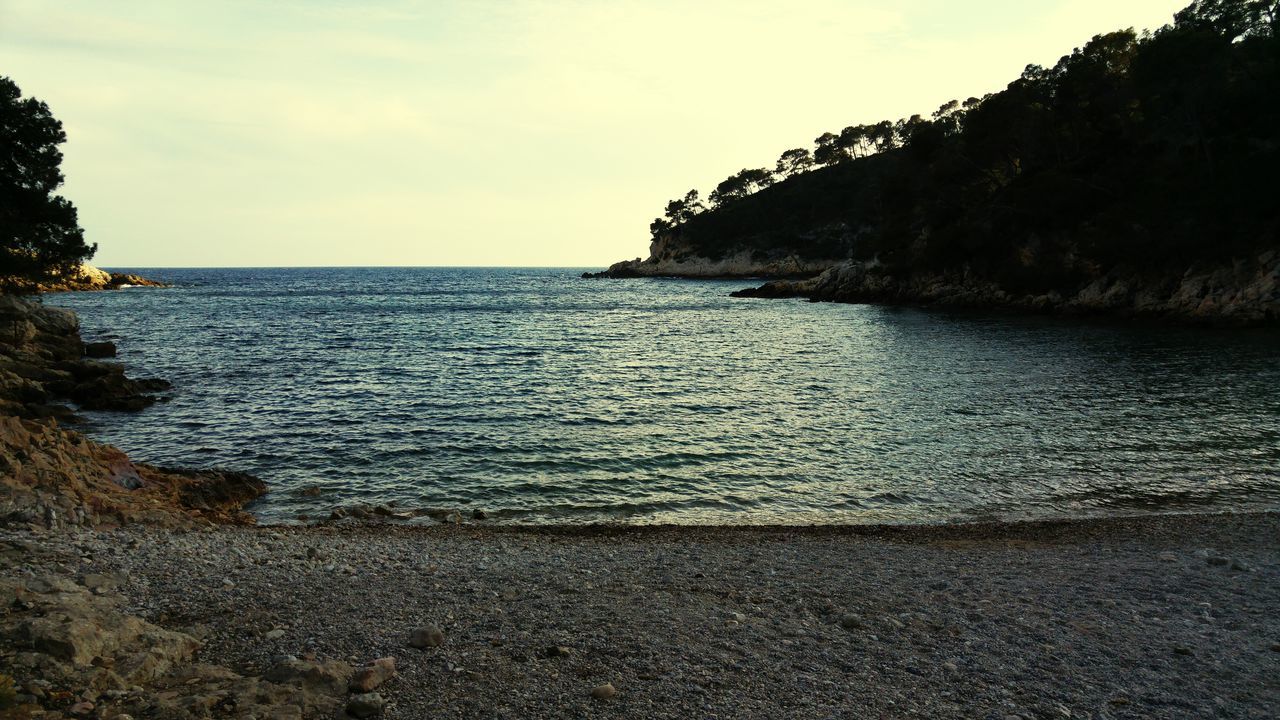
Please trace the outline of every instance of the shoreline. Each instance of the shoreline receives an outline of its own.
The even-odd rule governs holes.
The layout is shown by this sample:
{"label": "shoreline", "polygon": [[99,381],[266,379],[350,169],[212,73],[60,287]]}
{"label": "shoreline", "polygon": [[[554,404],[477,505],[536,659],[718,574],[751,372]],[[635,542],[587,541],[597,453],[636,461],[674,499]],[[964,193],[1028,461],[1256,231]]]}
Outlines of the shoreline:
{"label": "shoreline", "polygon": [[[67,711],[72,701],[95,703],[89,717],[337,717],[361,696],[346,689],[357,667],[393,655],[397,672],[375,688],[381,717],[868,717],[1171,718],[1195,716],[1268,717],[1280,709],[1280,512],[950,526],[693,527],[689,526],[522,527],[461,525],[209,526],[182,531],[134,523],[114,530],[0,531],[0,555],[24,559],[0,570],[0,590],[18,584],[21,603],[0,625],[36,622],[33,613],[82,618],[115,643],[114,626],[151,623],[150,637],[168,637],[162,672],[116,691],[99,689],[87,678],[131,671],[130,648],[104,648],[70,633],[75,623],[44,626],[49,647],[82,647],[84,664],[44,659],[44,677],[86,678],[72,698],[42,701]],[[12,632],[0,632],[0,662],[21,671],[36,659],[12,646]],[[427,626],[439,632],[438,641],[415,648],[414,632]]]}

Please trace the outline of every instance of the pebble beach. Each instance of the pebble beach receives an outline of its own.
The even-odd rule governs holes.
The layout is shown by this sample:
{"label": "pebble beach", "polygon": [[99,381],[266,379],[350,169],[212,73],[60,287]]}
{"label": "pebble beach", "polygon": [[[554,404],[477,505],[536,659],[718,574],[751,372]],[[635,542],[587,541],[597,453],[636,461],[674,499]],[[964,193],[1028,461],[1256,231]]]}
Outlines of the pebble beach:
{"label": "pebble beach", "polygon": [[[1277,717],[1280,705],[1280,514],[1257,513],[980,525],[871,527],[538,527],[341,523],[308,527],[211,527],[184,531],[138,525],[95,531],[72,528],[56,533],[3,532],[10,553],[0,579],[13,583],[51,574],[119,596],[122,611],[198,640],[197,658],[245,677],[270,675],[283,663],[335,661],[355,667],[392,656],[397,672],[377,689],[377,711],[387,718],[459,717],[796,718],[879,717],[1094,718]],[[89,699],[98,717],[174,717],[141,686]],[[348,695],[318,710],[270,717],[337,717],[360,712]],[[250,717],[215,697],[206,717]],[[183,692],[199,696],[201,679],[194,677]],[[425,628],[436,635],[431,642],[416,642]]]}

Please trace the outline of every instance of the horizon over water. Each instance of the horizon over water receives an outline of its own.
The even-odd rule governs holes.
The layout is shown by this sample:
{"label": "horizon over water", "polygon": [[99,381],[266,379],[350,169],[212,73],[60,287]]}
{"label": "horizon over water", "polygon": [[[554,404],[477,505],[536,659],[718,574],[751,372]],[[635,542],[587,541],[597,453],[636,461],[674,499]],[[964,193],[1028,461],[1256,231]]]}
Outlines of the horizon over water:
{"label": "horizon over water", "polygon": [[48,295],[45,303],[78,311],[85,340],[115,339],[129,376],[168,378],[171,400],[135,414],[86,412],[89,434],[151,464],[231,468],[261,476],[270,492],[250,509],[270,523],[322,517],[333,507],[354,503],[485,510],[501,522],[823,523],[922,522],[1280,508],[1280,336],[1271,330],[1231,330],[878,306],[735,299],[727,293],[752,281],[581,280],[581,268],[312,268],[127,269],[178,287]]}

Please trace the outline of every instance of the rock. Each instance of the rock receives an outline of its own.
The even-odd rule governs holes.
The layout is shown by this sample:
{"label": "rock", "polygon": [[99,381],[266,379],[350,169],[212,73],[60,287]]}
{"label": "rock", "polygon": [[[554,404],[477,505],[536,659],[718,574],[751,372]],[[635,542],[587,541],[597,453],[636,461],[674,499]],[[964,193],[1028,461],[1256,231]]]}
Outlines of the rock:
{"label": "rock", "polygon": [[94,703],[86,701],[82,701],[73,705],[69,708],[68,712],[74,716],[87,717],[94,711],[95,707]]}
{"label": "rock", "polygon": [[84,354],[86,357],[98,359],[109,358],[113,358],[117,356],[117,348],[113,342],[107,341],[102,341],[98,342],[85,343]]}
{"label": "rock", "polygon": [[82,584],[91,591],[96,593],[101,594],[113,591],[117,589],[121,583],[122,579],[119,575],[111,574],[89,573],[82,578]]}
{"label": "rock", "polygon": [[422,649],[441,646],[444,642],[444,635],[441,629],[433,625],[428,625],[414,630],[411,636],[409,643],[412,647]]}
{"label": "rock", "polygon": [[549,658],[563,657],[567,656],[571,653],[571,649],[568,646],[555,645],[546,647],[543,654]]}
{"label": "rock", "polygon": [[348,685],[349,692],[358,693],[368,693],[379,687],[387,680],[396,675],[396,658],[388,656],[374,660],[368,666],[358,669]]}
{"label": "rock", "polygon": [[1230,560],[1228,558],[1220,556],[1212,556],[1212,555],[1206,558],[1206,563],[1211,566],[1226,566],[1230,564]]}
{"label": "rock", "polygon": [[286,633],[284,629],[280,628],[276,628],[265,633],[263,637],[267,640],[276,640],[282,638]]}
{"label": "rock", "polygon": [[367,718],[381,714],[386,704],[383,698],[377,693],[365,693],[352,696],[346,706],[347,715],[357,718]]}
{"label": "rock", "polygon": [[1162,552],[1157,555],[1157,559],[1162,562],[1172,563],[1177,562],[1178,558],[1176,554],[1171,552]]}
{"label": "rock", "polygon": [[591,692],[591,696],[597,699],[606,700],[614,698],[618,692],[611,683],[605,683],[594,688]]}
{"label": "rock", "polygon": [[482,509],[475,509],[472,514],[473,519],[478,520],[485,520],[489,518],[489,513]]}
{"label": "rock", "polygon": [[1191,648],[1184,646],[1177,646],[1173,648],[1173,653],[1184,656],[1189,656],[1193,654]]}
{"label": "rock", "polygon": [[847,630],[855,630],[863,627],[863,621],[858,615],[852,614],[846,614],[840,619],[840,626]]}
{"label": "rock", "polygon": [[1278,643],[1273,643],[1270,647],[1271,651],[1276,652],[1280,652],[1280,642],[1276,642]]}
{"label": "rock", "polygon": [[1238,559],[1232,559],[1230,565],[1230,569],[1234,571],[1247,572],[1251,571],[1250,566]]}
{"label": "rock", "polygon": [[339,661],[310,661],[291,658],[280,661],[262,676],[268,681],[287,685],[294,685],[313,692],[334,695],[341,695],[346,691],[354,672],[349,664]]}

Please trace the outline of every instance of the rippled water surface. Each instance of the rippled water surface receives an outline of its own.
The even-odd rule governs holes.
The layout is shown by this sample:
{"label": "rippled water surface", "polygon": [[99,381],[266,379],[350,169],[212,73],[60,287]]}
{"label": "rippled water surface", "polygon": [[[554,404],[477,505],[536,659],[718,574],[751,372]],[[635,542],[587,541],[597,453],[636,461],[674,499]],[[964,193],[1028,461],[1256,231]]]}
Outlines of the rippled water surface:
{"label": "rippled water surface", "polygon": [[131,374],[161,376],[175,383],[171,401],[138,414],[90,414],[91,434],[152,463],[237,468],[261,475],[272,491],[255,509],[267,520],[283,521],[350,502],[486,509],[502,520],[559,521],[785,523],[912,521],[1280,507],[1280,337],[1274,333],[1175,328],[802,302],[731,299],[727,293],[748,283],[662,280],[585,281],[573,270],[536,269],[141,270],[178,288],[58,295],[46,301],[80,311],[86,339],[116,338]]}

